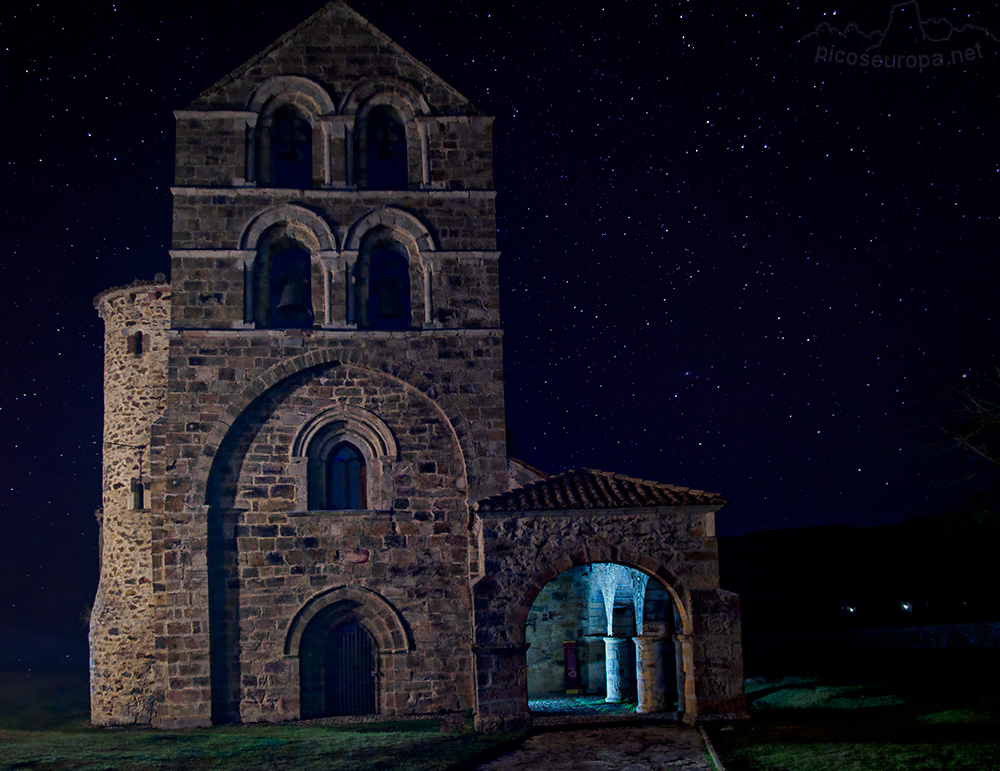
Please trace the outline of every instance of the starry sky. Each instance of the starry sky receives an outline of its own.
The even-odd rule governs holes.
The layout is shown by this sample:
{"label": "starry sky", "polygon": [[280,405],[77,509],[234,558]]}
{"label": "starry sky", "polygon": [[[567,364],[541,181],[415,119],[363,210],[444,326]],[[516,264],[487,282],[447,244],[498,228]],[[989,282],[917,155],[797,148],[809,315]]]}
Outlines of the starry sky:
{"label": "starry sky", "polygon": [[[1000,6],[976,2],[911,4],[935,34],[972,24],[949,41],[912,41],[901,22],[894,27],[895,51],[943,53],[943,66],[883,68],[823,59],[822,50],[862,51],[859,35],[838,36],[852,22],[863,32],[885,29],[894,6],[880,3],[757,3],[441,0],[413,3],[354,0],[353,7],[496,119],[495,140],[508,422],[517,456],[548,472],[588,467],[721,492],[730,502],[718,519],[722,535],[826,523],[878,526],[949,507],[962,493],[948,478],[948,460],[925,451],[945,393],[998,359],[998,238]],[[2,204],[8,242],[1,283],[3,382],[0,398],[0,496],[4,530],[2,612],[11,624],[82,613],[96,586],[102,395],[102,327],[91,301],[100,290],[169,271],[173,111],[323,5],[316,0],[143,3],[102,1],[74,4],[14,2],[0,11],[4,105]],[[977,44],[976,55],[953,63],[950,51]]]}

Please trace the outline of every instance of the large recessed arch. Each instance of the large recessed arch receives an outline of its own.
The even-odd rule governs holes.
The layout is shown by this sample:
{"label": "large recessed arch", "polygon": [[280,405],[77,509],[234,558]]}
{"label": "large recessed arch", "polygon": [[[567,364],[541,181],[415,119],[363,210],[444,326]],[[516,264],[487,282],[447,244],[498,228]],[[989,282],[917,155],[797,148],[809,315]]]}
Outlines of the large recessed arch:
{"label": "large recessed arch", "polygon": [[203,451],[196,460],[189,491],[185,494],[185,507],[194,510],[213,503],[209,494],[210,483],[223,441],[234,432],[243,430],[238,425],[241,417],[248,412],[254,403],[265,398],[271,390],[283,383],[305,376],[311,370],[321,370],[342,364],[351,364],[381,375],[419,392],[441,416],[456,446],[463,450],[460,454],[462,466],[462,489],[467,489],[466,453],[463,438],[469,436],[467,421],[460,410],[453,406],[453,400],[449,395],[437,393],[438,387],[411,363],[401,362],[398,370],[392,372],[370,367],[356,350],[331,347],[292,357],[270,367],[232,399],[206,438]]}

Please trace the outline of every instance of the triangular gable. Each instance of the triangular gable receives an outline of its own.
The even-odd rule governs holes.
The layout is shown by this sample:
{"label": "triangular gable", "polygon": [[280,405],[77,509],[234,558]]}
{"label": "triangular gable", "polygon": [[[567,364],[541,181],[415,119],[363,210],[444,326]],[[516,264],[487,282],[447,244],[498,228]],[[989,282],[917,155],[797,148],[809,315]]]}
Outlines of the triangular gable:
{"label": "triangular gable", "polygon": [[400,80],[414,87],[426,98],[434,115],[482,115],[468,99],[342,1],[334,0],[199,95],[188,107],[193,110],[227,109],[234,110],[245,109],[254,90],[268,79],[281,76],[300,76],[309,78],[325,86],[338,106],[344,103],[350,93],[360,85],[380,76],[390,80]]}

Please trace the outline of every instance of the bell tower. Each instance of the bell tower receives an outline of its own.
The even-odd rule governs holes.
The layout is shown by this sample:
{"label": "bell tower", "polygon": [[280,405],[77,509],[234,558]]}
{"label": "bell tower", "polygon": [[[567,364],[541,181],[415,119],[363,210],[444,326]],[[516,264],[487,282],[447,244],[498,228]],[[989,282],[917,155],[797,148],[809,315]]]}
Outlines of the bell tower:
{"label": "bell tower", "polygon": [[[150,429],[145,521],[152,564],[147,613],[153,660],[146,688],[154,697],[146,719],[165,728],[331,714],[324,694],[338,689],[318,652],[340,628],[360,628],[373,645],[377,678],[365,703],[386,714],[470,709],[473,705],[470,572],[477,564],[469,503],[502,492],[507,484],[491,118],[343,3],[335,0],[176,112],[176,153],[169,309],[155,333],[163,337],[162,401]],[[94,720],[113,724],[134,709],[112,705]],[[99,647],[113,619],[107,619],[91,634]]]}

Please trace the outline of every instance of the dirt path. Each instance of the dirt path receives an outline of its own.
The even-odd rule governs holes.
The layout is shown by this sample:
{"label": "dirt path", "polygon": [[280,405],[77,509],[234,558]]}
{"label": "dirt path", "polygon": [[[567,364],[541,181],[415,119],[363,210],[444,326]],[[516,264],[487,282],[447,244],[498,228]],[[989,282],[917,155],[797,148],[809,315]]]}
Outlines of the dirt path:
{"label": "dirt path", "polygon": [[676,725],[651,725],[647,726],[630,726],[553,729],[531,737],[518,749],[480,767],[480,771],[656,771],[662,769],[686,769],[690,771],[716,771],[706,752],[700,733],[694,728]]}

